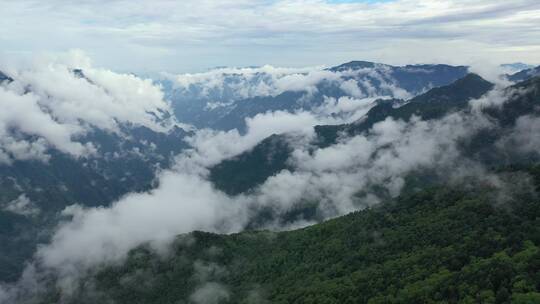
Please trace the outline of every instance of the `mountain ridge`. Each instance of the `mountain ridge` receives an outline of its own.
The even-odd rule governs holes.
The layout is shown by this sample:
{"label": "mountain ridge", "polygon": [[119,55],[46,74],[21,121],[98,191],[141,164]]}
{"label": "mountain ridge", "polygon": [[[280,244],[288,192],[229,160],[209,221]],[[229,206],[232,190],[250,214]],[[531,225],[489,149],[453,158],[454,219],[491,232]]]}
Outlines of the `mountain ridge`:
{"label": "mountain ridge", "polygon": [[[516,190],[511,208],[499,208],[492,203],[494,197],[492,188],[476,184],[476,188],[469,186],[440,186],[418,191],[368,209],[356,212],[309,227],[288,232],[250,231],[229,235],[196,232],[178,237],[169,256],[163,257],[144,246],[132,251],[125,263],[98,269],[86,279],[97,289],[85,294],[84,290],[74,296],[77,303],[112,300],[116,303],[162,303],[186,299],[208,284],[226,291],[216,302],[223,303],[340,303],[418,303],[422,302],[443,303],[474,302],[531,303],[540,299],[538,270],[540,259],[538,220],[538,201]],[[540,178],[538,166],[524,170],[534,176],[536,187],[540,187]],[[151,284],[141,287],[142,280],[152,280]],[[513,174],[519,173],[514,169],[504,169]],[[56,298],[52,293],[46,302]],[[137,277],[142,271],[146,275]]]}
{"label": "mountain ridge", "polygon": [[[395,109],[393,101],[380,101],[359,121],[349,124],[340,125],[318,126],[314,127],[317,138],[315,145],[322,148],[335,144],[340,134],[345,133],[351,136],[366,131],[376,123],[382,121],[388,117],[407,120],[416,114],[425,119],[435,119],[450,111],[461,109],[468,104],[469,99],[478,98],[493,88],[493,84],[486,81],[479,76],[474,74],[469,75],[445,87],[433,89],[412,99],[407,103]],[[288,157],[281,157],[272,162],[267,164],[263,174],[255,174],[259,177],[255,179],[242,177],[243,172],[249,172],[250,175],[254,174],[254,169],[249,169],[251,165],[245,166],[241,164],[241,160],[256,159],[264,159],[263,155],[255,156],[251,154],[270,150],[269,147],[256,146],[253,150],[247,151],[234,158],[224,161],[210,170],[210,179],[215,182],[219,176],[230,176],[224,172],[237,172],[235,177],[221,180],[218,188],[230,194],[235,195],[254,188],[259,184],[253,181],[260,182],[288,167],[286,164]],[[282,135],[280,147],[289,147],[287,140]],[[445,102],[432,102],[436,96],[445,96]],[[243,180],[242,187],[238,187],[235,183],[238,179]],[[276,141],[279,137],[274,136],[272,141]],[[264,179],[258,175],[265,175]],[[261,145],[265,145],[264,140]]]}

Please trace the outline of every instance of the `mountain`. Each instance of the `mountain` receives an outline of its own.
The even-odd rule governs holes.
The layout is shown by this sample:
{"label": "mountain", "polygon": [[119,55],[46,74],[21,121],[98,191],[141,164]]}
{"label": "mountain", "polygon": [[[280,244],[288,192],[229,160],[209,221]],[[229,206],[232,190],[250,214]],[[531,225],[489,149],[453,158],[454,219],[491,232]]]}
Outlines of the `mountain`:
{"label": "mountain", "polygon": [[536,66],[538,67],[535,67],[523,70],[516,73],[508,76],[507,78],[511,81],[516,82],[523,81],[529,79],[533,77],[540,76],[540,66]]}
{"label": "mountain", "polygon": [[[327,147],[335,143],[340,134],[347,134],[352,135],[359,134],[368,130],[376,123],[384,120],[389,117],[396,119],[409,120],[413,114],[425,120],[441,118],[444,114],[465,108],[469,100],[478,98],[492,89],[494,85],[474,74],[469,74],[447,86],[432,89],[410,100],[402,106],[395,107],[402,102],[390,100],[381,100],[362,118],[358,121],[350,124],[340,125],[316,126],[315,129],[318,139],[315,144],[319,147]],[[230,194],[238,194],[254,188],[263,182],[269,177],[288,167],[286,163],[290,155],[289,142],[285,135],[281,136],[274,136],[269,140],[263,141],[253,149],[231,159],[226,160],[211,169],[210,178],[218,188]],[[268,157],[268,151],[281,157]],[[276,151],[276,147],[281,147],[281,151]],[[269,160],[261,164],[260,160]],[[281,141],[280,145],[275,143]]]}
{"label": "mountain", "polygon": [[507,100],[503,103],[501,107],[494,107],[484,110],[491,116],[499,121],[504,126],[509,126],[514,125],[519,118],[526,115],[540,115],[540,75],[521,82],[507,88],[506,91]]}
{"label": "mountain", "polygon": [[[289,157],[292,150],[287,141],[283,140],[283,136],[273,135],[258,143],[253,149],[248,152],[243,153],[231,159],[226,160],[213,167],[210,172],[210,178],[218,189],[224,190],[227,194],[239,194],[251,189],[253,184],[261,184],[270,176],[284,169],[288,168],[286,162]],[[237,166],[242,163],[241,167]],[[243,166],[249,166],[249,168]]]}
{"label": "mountain", "polygon": [[[48,243],[54,228],[62,218],[59,214],[67,207],[75,204],[85,207],[105,207],[129,193],[147,191],[155,186],[156,170],[171,167],[173,157],[189,146],[183,139],[194,133],[175,127],[165,133],[134,124],[120,122],[118,132],[83,123],[86,133],[69,139],[83,145],[92,144],[96,149],[96,154],[77,157],[50,145],[43,152],[48,159],[16,158],[0,165],[0,281],[13,281],[18,278],[25,264],[34,252],[37,244]],[[223,73],[220,86],[207,88],[205,82],[197,83],[181,89],[169,82],[161,82],[168,98],[172,100],[176,116],[183,121],[193,123],[198,126],[226,130],[234,129],[245,130],[244,119],[269,111],[310,110],[322,104],[327,97],[339,98],[354,93],[364,96],[406,94],[416,94],[435,86],[446,84],[464,75],[468,68],[442,65],[425,65],[398,67],[373,63],[352,62],[324,70],[288,73],[291,79],[301,82],[294,87],[294,81],[278,78],[273,73],[260,71],[249,76],[239,73]],[[15,79],[0,71],[0,83],[8,94],[12,89],[6,86],[6,82],[19,82],[25,90],[20,97],[24,98],[32,94],[37,98],[38,109],[54,117],[54,110],[71,109],[70,99],[79,99],[76,95],[55,96],[62,92],[56,87],[43,87],[39,77],[61,81],[70,81],[70,85],[80,85],[86,94],[94,94],[94,88],[109,94],[119,91],[118,87],[103,88],[94,70],[71,68],[61,75],[62,68],[46,70],[29,78]],[[237,185],[228,193],[242,193],[253,183],[259,184],[275,172],[286,168],[285,162],[291,151],[277,136],[265,140],[244,159],[240,156],[236,161],[258,165],[239,174],[230,174],[235,168],[235,161],[223,162],[211,171],[212,179],[223,182],[217,186],[224,189],[231,184]],[[40,137],[22,132],[18,126],[7,131],[14,139],[23,142],[40,142]],[[258,92],[265,87],[276,87],[268,93]],[[170,118],[169,113],[156,113],[161,115],[163,120]],[[101,114],[86,108],[89,116]],[[246,95],[238,94],[244,91],[252,92]],[[130,80],[136,76],[127,75]],[[52,85],[54,81],[44,83]],[[313,90],[306,90],[311,85]]]}
{"label": "mountain", "polygon": [[[34,252],[36,244],[47,242],[52,230],[58,222],[58,213],[68,206],[76,204],[86,207],[106,206],[128,193],[146,191],[152,188],[157,168],[169,168],[173,156],[181,152],[187,145],[183,140],[187,133],[179,127],[167,134],[158,133],[143,127],[125,130],[131,135],[128,139],[96,129],[83,140],[99,143],[101,156],[77,159],[58,151],[50,151],[51,157],[48,162],[36,161],[16,161],[11,164],[0,165],[0,243],[0,281],[9,281],[17,279],[24,266],[24,261],[30,258]],[[10,208],[22,200],[29,203],[23,208]],[[27,211],[34,210],[33,214]]]}
{"label": "mountain", "polygon": [[[27,261],[34,254],[37,244],[48,242],[54,228],[61,219],[60,213],[68,206],[76,204],[83,207],[109,206],[114,201],[129,193],[146,191],[153,188],[157,170],[170,167],[174,157],[189,145],[183,139],[193,133],[176,126],[162,132],[145,126],[128,123],[118,123],[118,130],[113,131],[93,125],[86,125],[87,132],[70,139],[83,145],[91,144],[95,149],[94,153],[82,156],[75,156],[53,146],[47,146],[43,153],[47,157],[39,158],[15,158],[8,161],[0,161],[0,244],[0,281],[12,281],[18,278]],[[5,141],[1,141],[0,152],[4,152],[3,145],[14,147],[13,154],[24,150],[24,143],[33,142],[42,143],[43,139],[38,136],[25,133],[25,125],[11,127],[7,133],[2,133]],[[21,98],[40,94],[35,87],[26,86],[27,91]],[[91,83],[82,70],[73,70],[73,74]],[[6,80],[12,82],[17,80],[0,73],[0,83]],[[66,103],[65,111],[69,110],[70,105]],[[39,105],[50,111],[44,104]],[[26,113],[30,116],[35,114]]]}
{"label": "mountain", "polygon": [[[372,69],[382,71],[386,71],[390,77],[398,87],[403,89],[415,95],[421,93],[427,89],[447,85],[466,75],[468,68],[464,66],[453,66],[442,64],[424,64],[400,66],[395,66],[384,64],[361,61],[353,61],[328,69],[334,72],[343,72],[367,69]],[[376,80],[372,78],[369,80],[373,81]]]}
{"label": "mountain", "polygon": [[534,66],[527,64],[519,62],[515,62],[517,63],[502,64],[501,67],[508,70],[513,71],[511,72],[515,73],[528,69],[534,68]]}
{"label": "mountain", "polygon": [[[194,114],[202,103],[207,111],[198,112],[208,126],[222,130],[241,129],[244,119],[268,111],[310,111],[310,115],[320,115],[337,124],[313,126],[312,132],[276,133],[255,144],[252,131],[243,137],[237,133],[182,129],[172,116],[160,90],[153,91],[152,82],[125,75],[114,86],[104,87],[98,71],[72,69],[62,75],[72,84],[113,102],[138,102],[143,110],[131,117],[105,115],[115,128],[106,128],[85,116],[63,116],[61,110],[79,95],[64,95],[39,85],[0,85],[1,97],[38,105],[30,110],[50,114],[57,126],[68,121],[84,131],[67,134],[68,143],[92,148],[90,153],[71,154],[65,143],[41,145],[49,137],[12,119],[0,143],[8,157],[0,166],[0,280],[15,283],[0,286],[0,299],[36,296],[29,303],[491,303],[535,303],[539,298],[539,225],[540,158],[536,136],[540,127],[540,77],[532,77],[503,89],[470,72],[452,80],[456,67],[441,65],[394,66],[354,61],[330,69],[301,73],[251,72],[250,76],[232,73],[207,75],[216,86],[203,88],[198,75],[188,77],[189,93],[173,86],[167,90],[192,99]],[[364,102],[361,113],[346,121],[335,119],[340,107],[328,107],[332,98],[350,102],[340,106],[356,108],[355,100]],[[28,158],[14,143],[34,145],[44,158]],[[92,237],[80,240],[89,253],[71,247],[72,241],[87,233]],[[156,94],[131,95],[131,85],[141,86]],[[82,207],[73,218],[62,210],[74,204]],[[163,227],[157,215],[165,209],[170,216]],[[203,216],[190,225],[190,218],[199,207]],[[239,153],[208,168],[215,158]],[[195,229],[235,234],[186,233]],[[210,101],[208,96],[225,97],[232,99]],[[183,232],[171,246],[166,241]],[[45,244],[32,260],[37,244]],[[25,277],[16,281],[26,264]],[[254,148],[235,153],[248,144]],[[149,122],[134,118],[149,115]],[[174,168],[157,177],[161,169]],[[256,231],[263,228],[283,232]],[[263,124],[263,134],[270,134]]]}
{"label": "mountain", "polygon": [[13,79],[5,74],[1,71],[0,72],[0,83],[2,83],[6,81],[9,82],[13,81]]}
{"label": "mountain", "polygon": [[359,98],[378,96],[400,97],[420,94],[431,88],[446,85],[466,75],[469,68],[464,66],[434,65],[409,65],[401,67],[368,62],[353,61],[329,69],[298,72],[289,72],[289,74],[272,74],[277,72],[263,70],[245,71],[225,70],[221,73],[218,69],[209,74],[192,75],[176,84],[175,80],[163,83],[168,97],[172,102],[178,119],[201,128],[206,127],[223,130],[238,129],[245,130],[244,119],[269,111],[283,111],[310,110],[321,105],[326,98],[337,98],[348,96]]}
{"label": "mountain", "polygon": [[[100,268],[84,278],[87,289],[83,288],[66,303],[101,303],[106,302],[140,304],[192,302],[199,303],[537,303],[540,299],[540,222],[540,202],[533,192],[513,187],[510,200],[501,207],[492,188],[478,184],[437,186],[400,197],[369,209],[357,212],[303,229],[285,232],[250,231],[229,235],[221,235],[199,232],[179,236],[168,255],[162,256],[144,245],[132,251],[124,263]],[[518,169],[506,168],[506,182],[516,183],[522,173],[533,177],[536,188],[540,189],[540,166]],[[40,303],[53,303],[60,299],[52,292]]]}
{"label": "mountain", "polygon": [[469,74],[449,85],[433,89],[406,102],[403,106],[395,107],[393,103],[388,101],[384,101],[380,102],[367,113],[365,118],[353,124],[333,126],[316,126],[316,132],[320,137],[322,146],[326,146],[335,142],[341,132],[345,132],[351,135],[358,134],[369,129],[376,123],[384,120],[389,117],[396,119],[400,119],[408,121],[414,114],[424,120],[428,120],[440,118],[444,115],[453,111],[457,111],[465,108],[470,100],[479,98],[492,89],[494,85],[475,74]]}

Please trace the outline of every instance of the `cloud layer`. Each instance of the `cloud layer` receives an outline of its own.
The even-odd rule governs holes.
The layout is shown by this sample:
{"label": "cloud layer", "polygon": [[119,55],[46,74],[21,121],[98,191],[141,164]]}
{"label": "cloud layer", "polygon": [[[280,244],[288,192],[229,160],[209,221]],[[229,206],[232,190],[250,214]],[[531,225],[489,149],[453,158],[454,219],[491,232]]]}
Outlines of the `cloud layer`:
{"label": "cloud layer", "polygon": [[[383,64],[377,64],[373,67],[365,68],[346,69],[338,71],[332,71],[319,67],[291,68],[283,68],[266,65],[261,67],[243,68],[221,68],[199,73],[191,73],[174,75],[165,73],[165,77],[172,82],[173,92],[180,98],[192,98],[220,102],[227,106],[227,102],[256,97],[275,96],[287,91],[292,92],[305,92],[311,94],[318,93],[318,87],[324,84],[337,86],[346,95],[357,98],[376,97],[381,97],[385,95],[395,98],[407,99],[411,97],[411,93],[397,86],[389,67]],[[372,83],[375,80],[377,84]]]}
{"label": "cloud layer", "polygon": [[[384,1],[267,0],[183,1],[159,0],[155,1],[99,0],[74,2],[63,0],[39,1],[3,1],[1,14],[0,41],[5,52],[57,51],[77,47],[85,49],[97,58],[100,64],[128,71],[193,71],[221,65],[240,66],[271,64],[286,66],[307,66],[315,64],[334,64],[356,58],[397,64],[423,61],[446,61],[462,63],[485,59],[499,63],[519,60],[534,63],[540,63],[539,50],[540,32],[538,28],[540,3],[534,0],[518,0],[510,2],[502,0],[406,0]],[[32,22],[17,22],[24,19]]]}
{"label": "cloud layer", "polygon": [[[0,162],[8,163],[14,160],[38,159],[46,161],[48,157],[47,150],[53,148],[76,157],[92,154],[97,150],[94,144],[77,140],[93,128],[120,133],[120,125],[131,125],[144,126],[158,132],[167,131],[163,118],[169,110],[169,104],[164,101],[161,89],[153,84],[151,80],[144,80],[132,75],[115,73],[109,70],[93,68],[88,58],[79,51],[73,51],[59,57],[38,59],[26,65],[7,65],[3,68],[15,81],[0,85],[0,106],[3,110],[0,114]],[[82,68],[82,72],[75,71]]]}
{"label": "cloud layer", "polygon": [[[462,156],[457,147],[458,141],[480,129],[492,124],[477,112],[469,115],[453,114],[436,121],[424,121],[414,118],[409,122],[388,119],[375,125],[369,133],[342,138],[338,144],[322,149],[316,149],[310,144],[313,137],[312,126],[316,119],[304,112],[294,114],[277,112],[259,115],[248,121],[249,130],[244,136],[235,131],[221,132],[202,130],[191,138],[192,149],[178,156],[175,168],[162,172],[157,188],[147,193],[128,195],[108,208],[95,208],[85,209],[75,206],[63,212],[70,219],[58,227],[50,245],[40,248],[36,257],[42,267],[53,269],[66,280],[59,282],[65,289],[82,270],[107,262],[121,261],[130,248],[148,242],[160,250],[178,234],[198,230],[227,233],[239,231],[251,220],[253,210],[268,208],[278,215],[283,215],[306,202],[318,202],[318,213],[324,218],[336,216],[379,202],[377,191],[372,191],[372,186],[379,186],[393,196],[398,195],[405,182],[406,175],[414,170],[437,169],[468,175],[482,173],[482,168]],[[270,178],[253,193],[231,196],[215,189],[207,179],[208,167],[250,148],[270,133],[291,132],[294,151],[290,163],[296,171],[285,170]],[[270,228],[284,229],[306,225],[305,219],[299,218],[285,227],[278,221],[265,224]]]}

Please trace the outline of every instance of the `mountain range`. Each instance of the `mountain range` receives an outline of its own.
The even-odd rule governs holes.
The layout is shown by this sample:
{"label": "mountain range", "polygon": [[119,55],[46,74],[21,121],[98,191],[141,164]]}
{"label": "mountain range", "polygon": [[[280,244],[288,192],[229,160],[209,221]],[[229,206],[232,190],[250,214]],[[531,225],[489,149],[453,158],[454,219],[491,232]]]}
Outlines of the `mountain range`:
{"label": "mountain range", "polygon": [[[202,81],[193,80],[189,81],[182,79],[167,83],[165,87],[168,97],[172,102],[177,118],[181,121],[192,124],[200,128],[207,127],[222,130],[238,129],[245,130],[244,118],[271,111],[285,111],[310,110],[319,106],[328,98],[337,98],[348,96],[363,98],[373,96],[387,96],[391,97],[414,96],[430,88],[448,84],[466,75],[468,68],[464,66],[434,65],[409,65],[400,67],[363,61],[354,61],[323,70],[282,72],[266,69],[231,70],[227,69],[218,70],[198,76]],[[292,83],[286,85],[282,83],[290,79]]]}
{"label": "mountain range", "polygon": [[[156,251],[150,241],[131,249],[119,263],[100,263],[82,273],[67,295],[61,288],[62,275],[46,273],[42,287],[28,299],[18,298],[23,303],[258,303],[532,303],[540,300],[538,208],[540,142],[534,137],[540,129],[540,67],[524,69],[506,77],[506,81],[493,83],[469,71],[468,67],[437,64],[396,66],[354,60],[335,67],[319,69],[283,70],[267,67],[234,70],[225,68],[202,74],[181,75],[154,82],[160,85],[171,109],[143,110],[166,130],[113,116],[115,130],[89,122],[81,123],[85,131],[70,137],[73,142],[96,149],[84,156],[74,156],[58,145],[46,144],[45,159],[16,157],[17,150],[7,150],[10,160],[0,164],[0,281],[22,284],[19,276],[34,256],[38,245],[53,241],[60,225],[71,218],[64,213],[73,203],[92,211],[112,208],[132,193],[155,194],[162,185],[163,171],[184,175],[204,155],[212,155],[213,147],[199,144],[209,136],[226,136],[227,153],[207,163],[196,175],[207,179],[211,189],[232,202],[246,202],[243,230],[233,234],[197,232],[179,234],[165,252]],[[3,92],[35,97],[56,122],[67,123],[54,99],[58,91],[43,89],[23,74],[0,74],[0,87]],[[309,116],[316,123],[292,132],[280,132],[257,137],[244,149],[228,148],[253,135],[253,122],[272,113]],[[69,81],[94,87],[121,100],[114,88],[102,88],[97,72],[70,68]],[[42,143],[39,133],[9,123],[5,135],[17,142]],[[305,189],[287,207],[278,198],[293,197],[299,188]],[[351,193],[351,198],[334,197],[345,189]],[[330,189],[341,182],[336,193]],[[350,199],[346,208],[339,204]]]}

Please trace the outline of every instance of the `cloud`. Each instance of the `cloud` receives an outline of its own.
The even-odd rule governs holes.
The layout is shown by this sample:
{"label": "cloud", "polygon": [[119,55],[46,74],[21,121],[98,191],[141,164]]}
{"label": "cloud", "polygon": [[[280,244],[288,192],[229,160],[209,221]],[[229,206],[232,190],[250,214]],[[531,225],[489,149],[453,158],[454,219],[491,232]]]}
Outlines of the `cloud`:
{"label": "cloud", "polygon": [[32,217],[38,215],[41,211],[25,194],[21,194],[18,198],[7,203],[3,206],[2,210],[12,212],[20,215]]}
{"label": "cloud", "polygon": [[501,149],[516,150],[521,153],[540,153],[540,139],[538,135],[540,131],[540,118],[532,115],[527,115],[519,118],[516,122],[514,127],[510,133],[499,141],[498,144]]}
{"label": "cloud", "polygon": [[[0,30],[1,42],[6,52],[58,51],[75,47],[83,48],[96,56],[101,64],[128,71],[199,70],[223,64],[225,57],[228,65],[242,66],[271,63],[288,66],[336,63],[356,58],[393,63],[423,62],[444,59],[462,63],[481,58],[490,58],[497,62],[518,60],[538,63],[539,15],[540,6],[536,0],[517,0],[510,3],[500,0],[465,1],[461,0],[400,0],[368,3],[363,1],[342,3],[319,0],[299,0],[257,1],[240,0],[183,2],[163,0],[149,2],[141,0],[87,1],[74,3],[64,0],[52,0],[45,3],[32,0],[5,1],[0,17],[6,23]],[[22,19],[31,22],[15,22]]]}
{"label": "cloud", "polygon": [[[159,188],[148,193],[130,194],[108,208],[97,208],[85,209],[75,206],[68,208],[63,213],[72,219],[63,224],[56,232],[50,245],[40,249],[37,255],[46,266],[62,270],[63,275],[74,275],[82,269],[99,264],[103,261],[119,261],[127,251],[144,242],[151,242],[157,246],[173,239],[177,234],[194,230],[229,232],[241,230],[242,226],[242,206],[235,203],[225,195],[214,190],[209,183],[194,174],[190,175],[172,171],[161,174]],[[227,221],[232,217],[237,218],[237,222]]]}
{"label": "cloud", "polygon": [[[97,151],[94,143],[81,143],[78,139],[93,128],[120,133],[120,125],[135,125],[147,127],[157,132],[166,132],[168,127],[163,115],[170,110],[168,103],[164,101],[162,91],[149,80],[144,80],[128,74],[118,74],[108,70],[93,68],[88,57],[77,50],[61,56],[37,59],[25,65],[8,66],[13,82],[0,86],[0,106],[4,109],[0,114],[0,160],[7,164],[14,159],[23,160],[31,159],[48,160],[47,149],[53,148],[76,157],[93,154]],[[83,68],[83,72],[80,76],[73,70]]]}
{"label": "cloud", "polygon": [[[257,204],[261,206],[273,206],[278,215],[290,211],[298,202],[305,201],[320,202],[319,211],[327,218],[353,211],[378,201],[375,192],[370,193],[372,186],[384,187],[392,197],[398,195],[405,181],[405,176],[410,172],[424,168],[439,169],[452,165],[456,172],[455,163],[470,165],[461,155],[457,148],[457,141],[489,123],[485,120],[455,114],[438,121],[426,122],[415,118],[409,123],[388,119],[374,125],[370,133],[342,139],[340,143],[326,148],[312,151],[312,147],[305,146],[295,149],[290,163],[296,168],[295,172],[284,171],[270,178],[258,190]],[[357,195],[362,191],[367,192],[362,196]]]}
{"label": "cloud", "polygon": [[[200,130],[193,136],[185,140],[193,147],[177,160],[180,166],[184,166],[187,168],[193,168],[193,163],[197,166],[209,167],[216,164],[225,159],[232,157],[252,148],[259,142],[272,134],[289,133],[313,134],[313,126],[318,124],[320,121],[313,113],[301,111],[296,113],[278,111],[259,114],[251,118],[246,118],[247,131],[245,135],[241,135],[236,129],[229,131],[217,131],[210,129],[204,129]],[[189,155],[186,159],[185,155]]]}
{"label": "cloud", "polygon": [[[129,250],[146,242],[159,251],[166,247],[177,235],[195,230],[229,233],[242,231],[259,209],[272,210],[278,217],[276,221],[262,224],[265,228],[286,229],[308,224],[313,219],[298,218],[291,223],[284,224],[279,217],[305,204],[316,204],[317,214],[323,219],[340,215],[378,203],[382,197],[399,195],[409,173],[425,169],[435,169],[449,179],[455,174],[485,176],[482,166],[462,156],[457,143],[481,129],[492,127],[492,123],[479,110],[468,113],[455,113],[434,121],[423,121],[416,117],[407,122],[389,118],[376,124],[367,132],[351,137],[341,137],[337,144],[322,149],[313,145],[314,135],[313,126],[317,124],[334,123],[362,115],[374,104],[372,99],[347,99],[327,100],[319,112],[269,112],[247,119],[247,132],[243,136],[235,130],[227,132],[200,129],[188,141],[193,147],[177,157],[175,167],[160,173],[157,188],[147,192],[129,194],[107,208],[83,208],[75,205],[64,211],[65,220],[58,226],[50,243],[39,248],[33,267],[52,271],[59,277],[58,286],[61,290],[70,290],[81,274],[105,263],[122,262]],[[288,133],[293,152],[288,164],[296,170],[284,170],[271,177],[251,193],[229,196],[215,188],[208,179],[208,168],[223,160],[250,149],[270,134]],[[193,301],[212,301],[227,297],[227,290],[217,283],[207,280],[192,296]],[[471,102],[471,106],[499,104],[505,97],[494,91],[481,99]],[[198,265],[202,278],[206,270],[216,272],[212,265]],[[536,131],[536,125],[524,120],[522,129]],[[335,113],[347,114],[336,118]]]}
{"label": "cloud", "polygon": [[274,96],[279,94],[286,90],[298,91],[302,91],[306,90],[307,82],[311,82],[314,85],[326,77],[330,77],[337,78],[331,72],[325,73],[321,71],[322,67],[290,68],[286,68],[274,67],[270,65],[265,65],[261,67],[243,68],[219,68],[200,73],[190,73],[175,75],[167,73],[162,74],[164,77],[172,81],[175,88],[187,93],[191,90],[201,98],[214,98],[217,96],[223,99],[242,99],[258,96]]}
{"label": "cloud", "polygon": [[209,282],[196,289],[194,293],[190,296],[190,300],[197,304],[217,304],[229,298],[229,293],[227,289],[222,285],[218,283],[213,282]]}
{"label": "cloud", "polygon": [[[4,110],[0,115],[0,125],[1,143],[0,150],[4,156],[5,162],[9,162],[12,157],[16,159],[46,159],[45,152],[48,144],[53,146],[64,152],[77,156],[83,155],[89,147],[85,147],[80,143],[74,142],[70,139],[81,129],[77,126],[73,126],[56,122],[48,113],[44,112],[38,103],[38,98],[32,94],[19,95],[13,92],[0,87],[0,102]],[[37,140],[26,140],[23,134],[30,136],[38,136]],[[20,136],[12,131],[12,129],[22,133]]]}
{"label": "cloud", "polygon": [[324,102],[319,106],[311,110],[318,116],[325,118],[327,124],[352,123],[362,118],[376,103],[375,101],[380,98],[376,97],[358,99],[346,96],[337,99],[335,98],[326,98]]}
{"label": "cloud", "polygon": [[[370,97],[387,97],[407,99],[417,92],[408,92],[396,85],[397,81],[393,77],[389,66],[378,64],[371,68],[363,68],[352,70],[331,71],[322,67],[290,68],[282,68],[266,65],[262,67],[246,68],[220,68],[200,73],[175,75],[167,73],[163,74],[164,78],[172,82],[173,92],[173,98],[205,100],[218,105],[234,105],[234,101],[256,97],[267,96],[276,96],[284,92],[304,92],[310,95],[319,92],[319,87],[323,85],[327,86],[332,85],[339,89],[346,95],[360,99]],[[374,81],[379,82],[377,86],[372,83]]]}
{"label": "cloud", "polygon": [[[90,268],[103,262],[121,261],[128,251],[138,245],[149,242],[157,248],[162,248],[178,234],[199,230],[227,233],[239,231],[249,222],[252,210],[269,207],[279,214],[286,213],[304,201],[320,202],[319,211],[324,217],[337,216],[376,202],[375,193],[358,198],[357,194],[361,189],[369,193],[370,186],[381,185],[392,195],[399,194],[406,174],[413,170],[429,167],[453,166],[460,156],[456,146],[456,141],[481,126],[477,117],[464,117],[457,114],[451,115],[440,121],[426,122],[415,118],[409,123],[388,119],[375,125],[369,133],[342,139],[338,145],[310,152],[313,148],[310,144],[313,133],[300,131],[310,129],[315,120],[306,113],[295,114],[278,112],[265,114],[248,121],[248,134],[241,136],[234,132],[214,132],[207,130],[200,131],[191,141],[195,148],[179,156],[175,168],[162,172],[159,178],[159,186],[151,192],[127,195],[109,208],[93,208],[85,209],[75,206],[69,208],[63,213],[71,218],[59,226],[50,244],[41,248],[37,254],[37,259],[44,268],[56,269],[69,283],[82,270]],[[272,177],[252,194],[231,197],[215,189],[207,179],[207,168],[226,158],[246,150],[271,133],[287,132],[298,131],[293,146],[295,150],[290,163],[296,168],[295,172],[284,171]],[[301,219],[295,225],[307,223]]]}
{"label": "cloud", "polygon": [[[60,276],[59,287],[67,291],[72,290],[74,281],[81,273],[104,262],[121,261],[129,250],[143,243],[149,242],[154,248],[163,249],[177,234],[198,230],[221,232],[226,233],[240,231],[249,221],[252,207],[258,207],[263,198],[249,196],[231,197],[215,189],[207,179],[208,168],[224,159],[228,158],[250,149],[263,139],[273,134],[294,133],[297,139],[296,145],[308,145],[314,134],[312,126],[330,121],[339,122],[339,118],[327,118],[329,111],[323,111],[319,114],[307,112],[288,113],[279,111],[265,113],[246,119],[247,133],[241,136],[236,130],[227,132],[204,129],[196,132],[188,141],[193,147],[178,156],[174,167],[159,174],[157,188],[149,192],[129,194],[107,208],[84,208],[76,205],[68,208],[62,213],[66,220],[61,222],[54,234],[50,244],[40,247],[36,255],[36,268],[52,270]],[[365,112],[366,103],[360,107],[348,104],[363,101],[347,99],[333,106],[345,113]]]}

